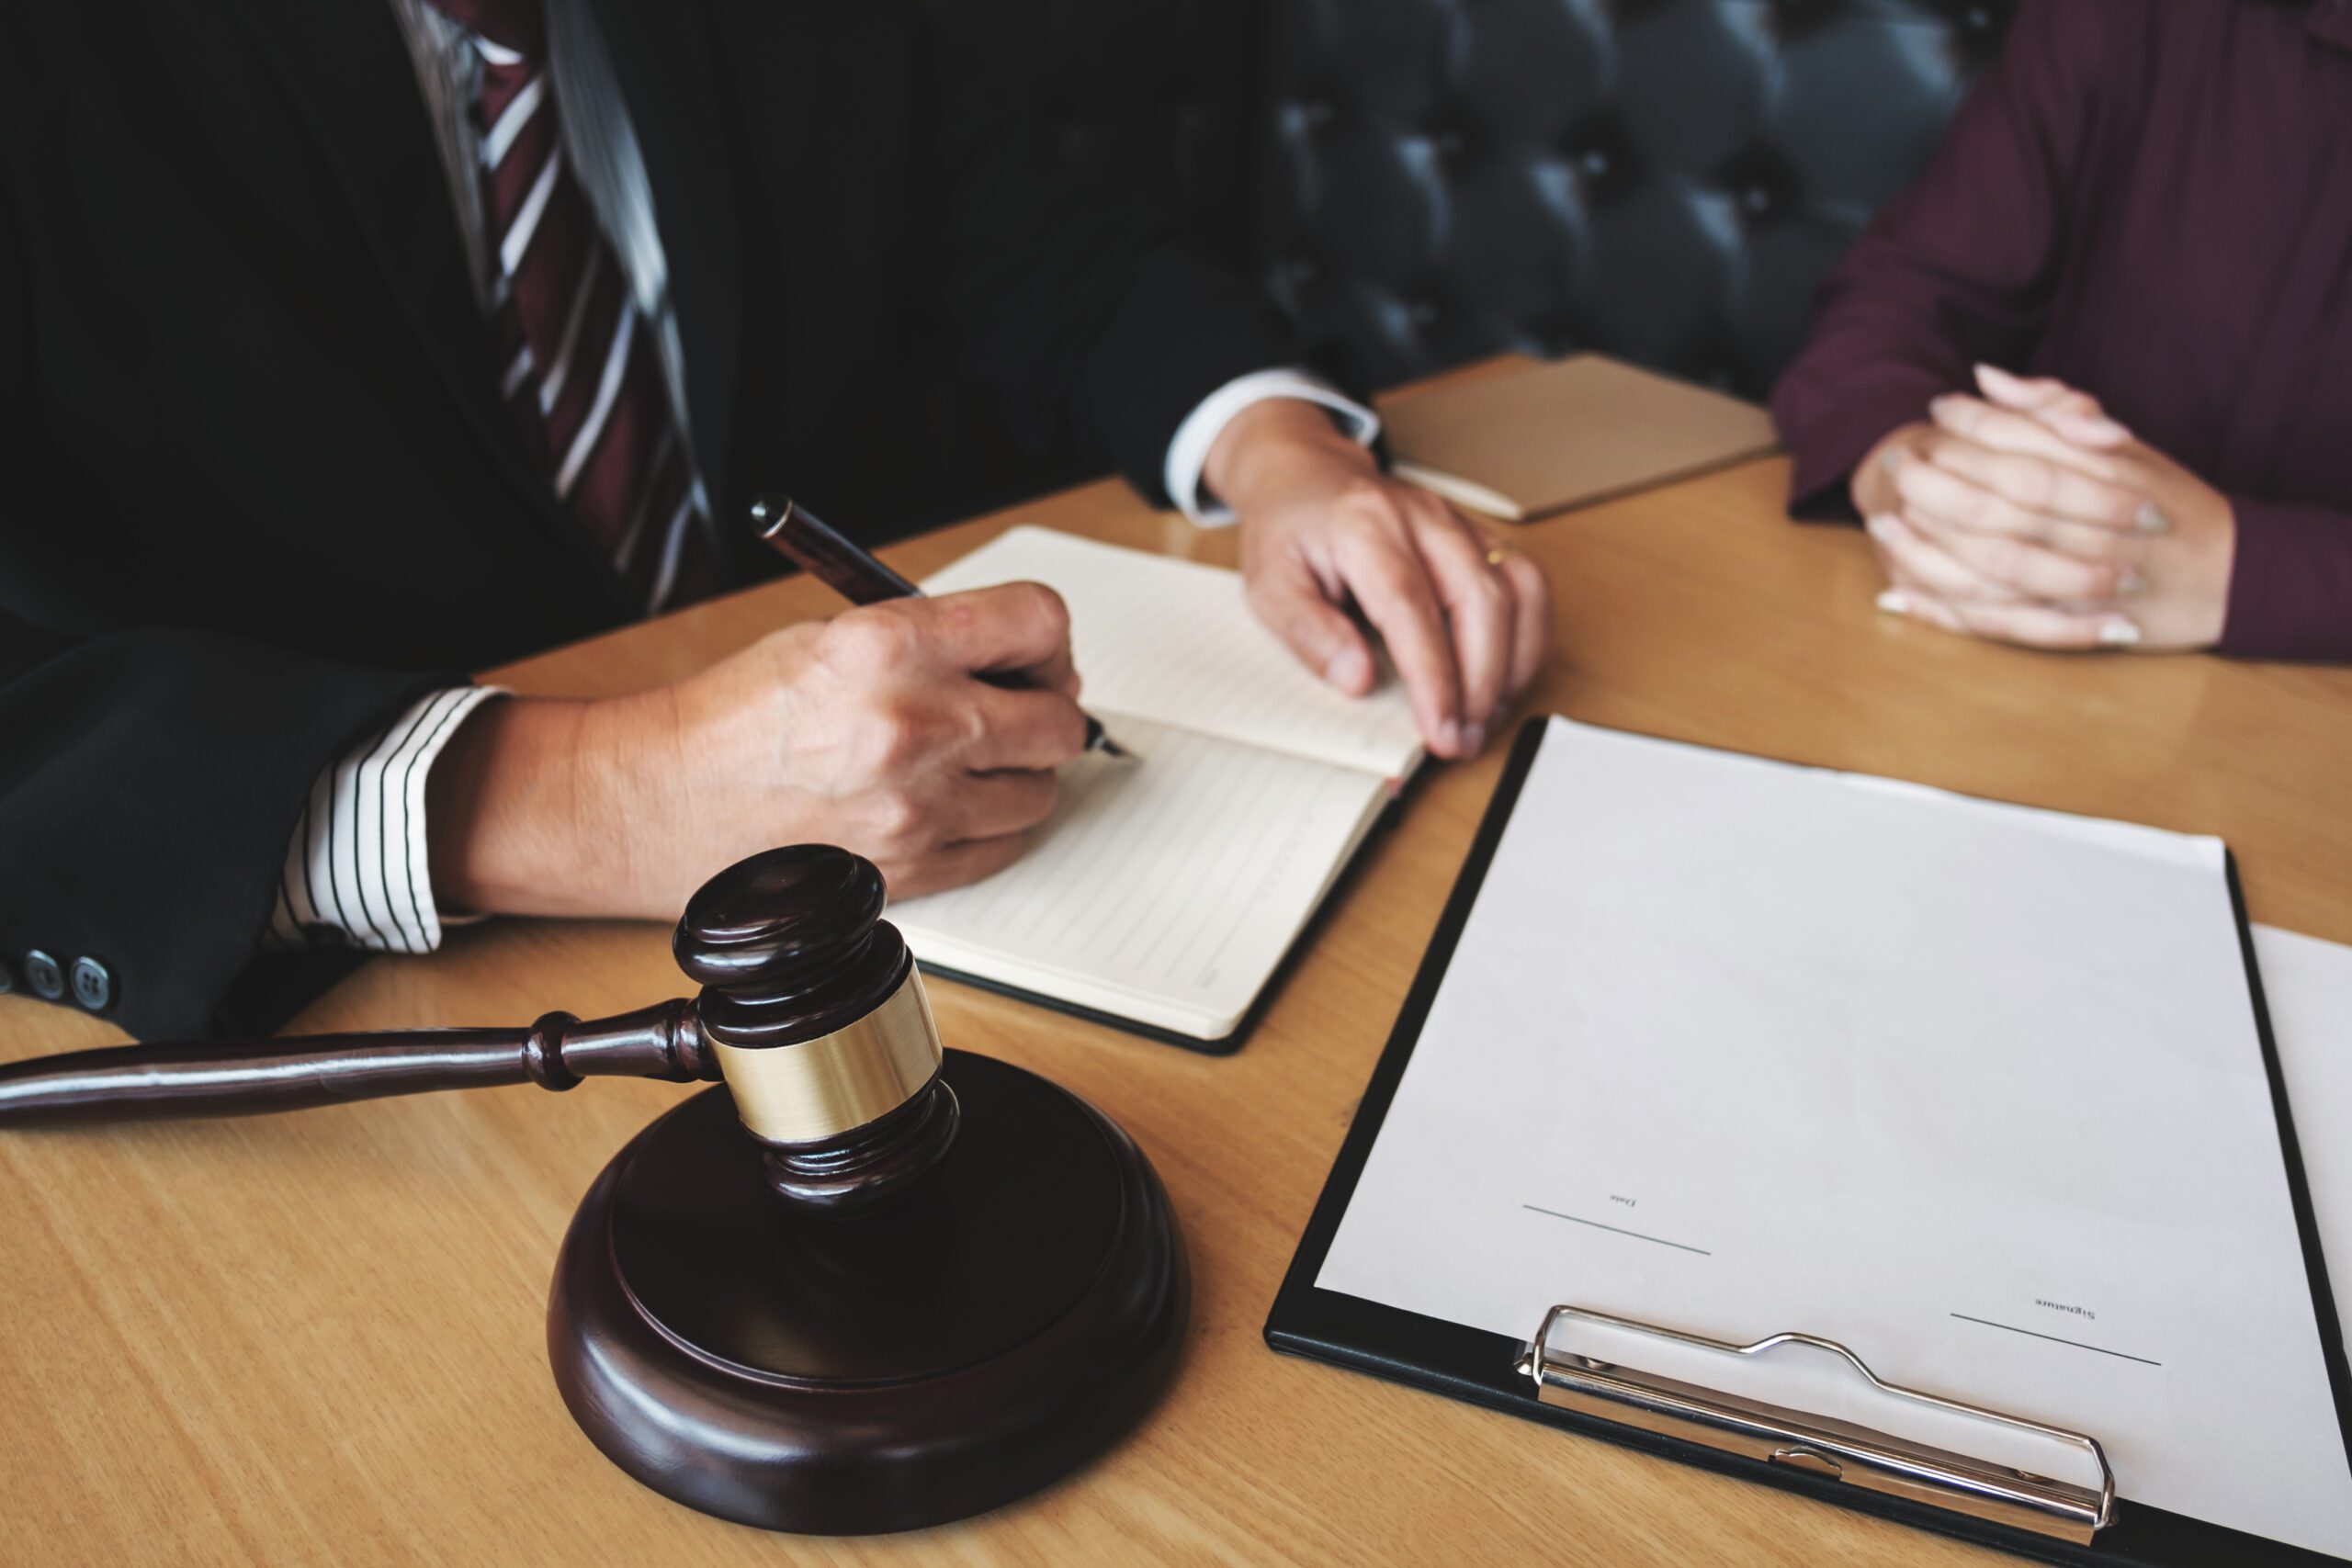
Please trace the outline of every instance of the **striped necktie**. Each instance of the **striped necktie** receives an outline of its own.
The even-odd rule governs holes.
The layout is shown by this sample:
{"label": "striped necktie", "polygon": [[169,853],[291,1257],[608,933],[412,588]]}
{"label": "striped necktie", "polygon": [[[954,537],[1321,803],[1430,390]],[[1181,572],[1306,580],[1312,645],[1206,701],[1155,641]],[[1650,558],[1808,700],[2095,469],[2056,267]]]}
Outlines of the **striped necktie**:
{"label": "striped necktie", "polygon": [[478,114],[486,231],[496,276],[492,320],[503,400],[527,457],[547,475],[559,504],[591,537],[648,614],[702,596],[717,587],[716,565],[697,518],[691,468],[662,373],[653,323],[641,313],[612,245],[602,231],[565,154],[546,55],[542,0],[431,0],[435,6],[475,35],[482,62]]}

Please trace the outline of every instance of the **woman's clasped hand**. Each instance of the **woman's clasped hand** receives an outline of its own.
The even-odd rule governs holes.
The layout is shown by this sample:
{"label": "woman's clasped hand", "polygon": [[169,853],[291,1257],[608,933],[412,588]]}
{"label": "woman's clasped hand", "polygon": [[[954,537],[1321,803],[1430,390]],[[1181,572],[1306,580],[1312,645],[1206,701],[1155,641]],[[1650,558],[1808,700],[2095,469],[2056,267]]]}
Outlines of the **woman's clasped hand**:
{"label": "woman's clasped hand", "polygon": [[2210,648],[2222,635],[2227,613],[2234,525],[2229,499],[2109,416],[2094,397],[2054,379],[2021,378],[1981,365],[1974,372],[1981,397],[1954,391],[1932,401],[1929,420],[1905,424],[1885,437],[1856,468],[1849,489],[1890,581],[1880,608],[1981,637],[2046,649],[2173,650]]}

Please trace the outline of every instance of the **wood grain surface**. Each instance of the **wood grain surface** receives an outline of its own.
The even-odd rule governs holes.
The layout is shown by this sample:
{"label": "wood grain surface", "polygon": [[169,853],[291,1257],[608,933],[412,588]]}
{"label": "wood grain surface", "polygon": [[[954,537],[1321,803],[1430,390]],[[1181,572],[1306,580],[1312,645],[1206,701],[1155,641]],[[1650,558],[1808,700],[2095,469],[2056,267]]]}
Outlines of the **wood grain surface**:
{"label": "wood grain surface", "polygon": [[[1238,1057],[1204,1058],[944,982],[931,988],[945,1041],[1047,1073],[1114,1116],[1157,1163],[1188,1235],[1196,1278],[1195,1321],[1172,1393],[1133,1438],[1074,1479],[995,1515],[920,1536],[853,1541],[774,1538],[673,1507],[619,1475],[576,1432],[550,1384],[542,1334],[548,1276],[571,1211],[609,1155],[685,1090],[655,1083],[591,1082],[563,1096],[521,1087],[227,1122],[43,1132],[1,1138],[0,1273],[7,1341],[0,1380],[0,1562],[272,1562],[567,1563],[1532,1562],[1597,1564],[1954,1562],[1999,1559],[1940,1539],[1268,1351],[1261,1322],[1498,773],[1501,746],[1423,780]],[[1877,577],[1860,536],[1784,520],[1785,462],[1771,458],[1527,526],[1513,536],[1553,571],[1561,607],[1559,649],[1528,706],[1664,736],[2223,837],[2237,852],[2255,919],[2352,942],[2352,671],[2188,658],[2061,657],[1974,644],[1873,612]],[[504,920],[455,931],[440,954],[373,961],[298,1021],[304,1029],[520,1023],[552,1007],[596,1017],[680,992],[662,927]],[[781,624],[832,611],[828,594],[801,580],[774,584],[489,673],[520,693],[616,694],[682,676]],[[1124,485],[1105,480],[945,530],[883,553],[916,578],[1021,521],[1230,564],[1236,540],[1147,510]],[[105,1043],[115,1033],[94,1020],[16,997],[0,1000],[0,1059]]]}

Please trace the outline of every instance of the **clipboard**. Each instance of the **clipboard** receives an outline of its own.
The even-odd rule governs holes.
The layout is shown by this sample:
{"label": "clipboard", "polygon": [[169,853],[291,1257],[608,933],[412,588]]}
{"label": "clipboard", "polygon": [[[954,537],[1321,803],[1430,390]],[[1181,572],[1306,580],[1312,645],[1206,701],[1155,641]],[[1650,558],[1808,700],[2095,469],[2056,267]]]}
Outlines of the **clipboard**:
{"label": "clipboard", "polygon": [[[1548,728],[1540,716],[1525,722],[1264,1325],[1271,1347],[1718,1472],[1740,1477],[2031,1559],[2087,1568],[2284,1568],[2344,1561],[2118,1496],[2098,1434],[2063,1431],[2027,1418],[1882,1382],[1867,1366],[1868,1348],[1816,1338],[1798,1324],[1747,1345],[1706,1340],[1667,1324],[1632,1322],[1564,1299],[1519,1339],[1316,1287],[1317,1281]],[[1799,1411],[1781,1409],[1552,1348],[1559,1325],[1582,1317],[1733,1357],[1768,1355],[1792,1341],[1833,1351],[1883,1393],[1949,1406],[2079,1447],[2105,1484],[2070,1484]],[[2352,1381],[2259,976],[2234,859],[2227,861],[2227,882],[2338,1427],[2352,1453]]]}

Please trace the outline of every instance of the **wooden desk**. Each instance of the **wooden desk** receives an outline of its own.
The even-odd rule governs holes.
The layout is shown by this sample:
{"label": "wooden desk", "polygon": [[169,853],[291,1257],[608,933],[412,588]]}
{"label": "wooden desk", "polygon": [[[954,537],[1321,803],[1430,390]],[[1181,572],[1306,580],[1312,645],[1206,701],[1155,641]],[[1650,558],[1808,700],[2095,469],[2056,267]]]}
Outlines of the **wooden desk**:
{"label": "wooden desk", "polygon": [[[562,1226],[602,1163],[679,1089],[602,1080],[559,1097],[531,1088],[383,1102],[288,1117],[1,1138],[0,1274],[8,1343],[0,1366],[0,1562],[1104,1562],[1693,1563],[2001,1561],[1946,1540],[1267,1351],[1259,1336],[1268,1306],[1498,773],[1494,755],[1433,777],[1371,859],[1240,1055],[1212,1061],[943,983],[932,990],[947,1041],[1045,1071],[1118,1118],[1157,1162],[1187,1230],[1198,1284],[1187,1359],[1161,1410],[1106,1460],[1038,1498],[946,1531],[873,1541],[790,1540],[717,1522],[663,1502],[613,1471],[570,1423],[543,1360],[544,1294]],[[1608,725],[2224,837],[2237,852],[2256,919],[2352,942],[2352,671],[2237,664],[2209,658],[2060,658],[1977,645],[1873,613],[1874,570],[1859,535],[1783,521],[1784,463],[1770,459],[1530,526],[1520,536],[1555,575],[1562,644],[1530,705]],[[554,1005],[594,1016],[679,992],[662,928],[507,921],[457,933],[441,954],[372,963],[300,1021],[310,1028],[522,1021]],[[683,675],[778,624],[833,608],[807,582],[784,582],[523,663],[494,677],[526,693],[607,694]],[[1230,563],[1235,540],[1146,511],[1124,486],[1104,481],[936,534],[889,553],[918,577],[1019,519]],[[111,1031],[40,1003],[0,1000],[0,1058],[102,1043]]]}

